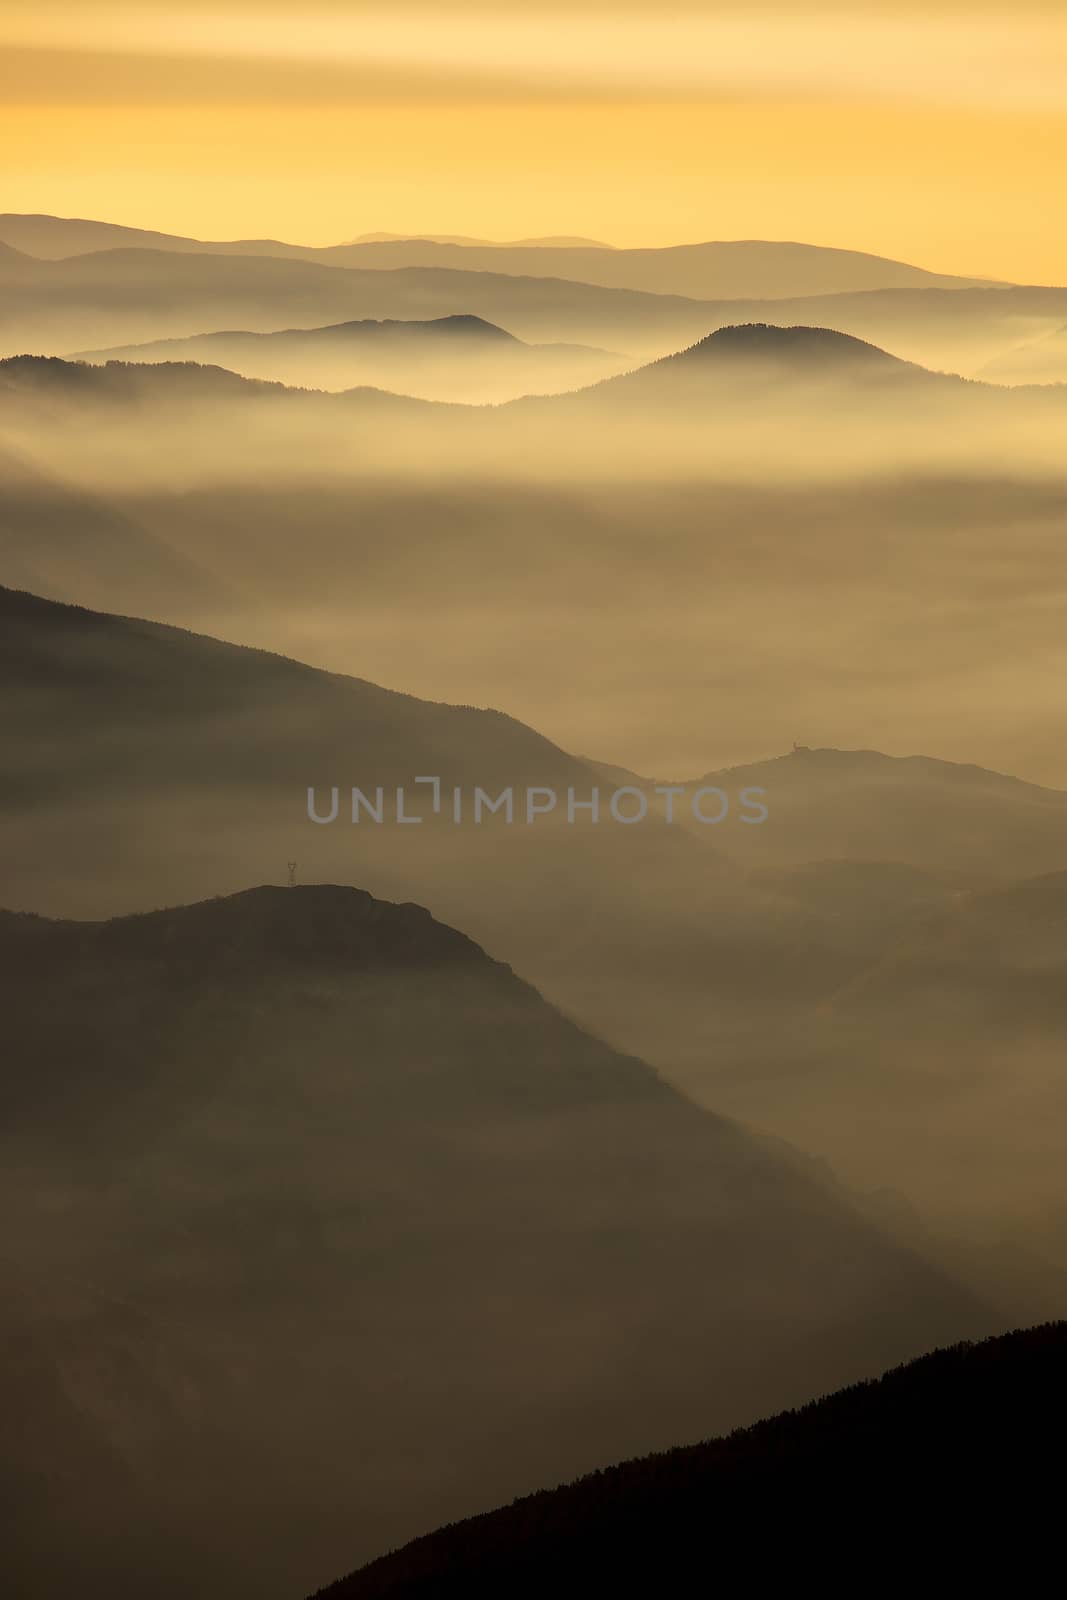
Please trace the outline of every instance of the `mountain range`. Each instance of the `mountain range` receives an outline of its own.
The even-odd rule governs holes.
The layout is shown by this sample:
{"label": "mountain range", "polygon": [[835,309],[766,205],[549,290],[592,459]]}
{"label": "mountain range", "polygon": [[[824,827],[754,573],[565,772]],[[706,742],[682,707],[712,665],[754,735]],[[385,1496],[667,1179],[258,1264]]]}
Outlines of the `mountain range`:
{"label": "mountain range", "polygon": [[989,280],[948,276],[869,254],[789,242],[746,240],[624,250],[585,240],[536,240],[502,244],[455,238],[377,236],[328,247],[303,247],[270,240],[211,242],[88,220],[0,214],[0,241],[38,258],[60,259],[90,252],[130,248],[219,255],[268,255],[337,266],[382,269],[440,267],[565,279],[594,285],[703,298],[770,298],[859,290],[939,285],[951,288],[976,285]]}
{"label": "mountain range", "polygon": [[[0,592],[8,773],[0,795],[8,844],[7,903],[63,916],[98,916],[225,891],[296,861],[300,881],[357,877],[379,897],[422,901],[514,964],[587,1027],[654,1062],[697,1099],[828,1157],[856,1188],[898,1190],[947,1227],[976,1225],[995,1189],[998,1227],[1014,1253],[1024,1222],[1045,1253],[1022,1300],[999,1262],[976,1267],[975,1287],[1018,1315],[1046,1306],[1066,1247],[1054,1205],[1048,1111],[1059,1092],[1051,1066],[1063,1037],[1052,929],[1067,927],[1067,798],[1060,792],[957,764],[859,751],[803,751],[699,779],[735,797],[748,785],[763,789],[771,816],[765,828],[567,826],[559,814],[534,825],[454,826],[412,781],[420,773],[496,795],[529,782],[587,797],[604,774],[517,721],[494,711],[436,704],[160,625],[92,613],[8,591]],[[348,821],[348,787],[409,785],[409,809],[427,816],[418,828]],[[316,827],[306,817],[309,784],[325,813],[332,784],[341,794],[337,823]],[[974,1164],[995,1123],[1002,1147],[997,1177]]]}
{"label": "mountain range", "polygon": [[707,773],[691,781],[697,785],[762,786],[775,795],[780,827],[754,847],[749,836],[737,836],[737,850],[757,849],[761,865],[821,860],[907,864],[934,873],[956,874],[957,881],[989,887],[1010,878],[1041,873],[1067,856],[1067,793],[974,766],[921,756],[893,757],[874,751],[800,747],[767,761]]}
{"label": "mountain range", "polygon": [[943,275],[860,252],[753,239],[636,250],[569,235],[509,241],[366,233],[330,247],[197,239],[75,218],[0,215],[0,1000],[0,1391],[4,1580],[20,1600],[438,1596],[657,1595],[700,1584],[956,1587],[1040,1582],[1054,1569],[1066,1315],[1067,763],[1060,740],[1067,643],[1066,289]]}
{"label": "mountain range", "polygon": [[394,271],[326,266],[316,261],[260,256],[225,256],[124,247],[58,260],[39,260],[8,249],[0,258],[0,282],[5,294],[0,316],[0,349],[5,353],[55,353],[194,336],[213,329],[237,328],[265,332],[371,318],[415,320],[474,314],[532,342],[573,342],[625,352],[636,350],[657,354],[706,332],[709,321],[703,303],[682,297],[486,271],[474,273],[456,268],[405,268]]}
{"label": "mountain range", "polygon": [[93,362],[195,362],[224,367],[248,377],[307,387],[340,390],[369,386],[424,398],[473,403],[497,402],[533,392],[549,393],[583,386],[625,367],[625,359],[575,344],[530,345],[475,316],[449,316],[428,321],[370,320],[347,322],[322,328],[286,329],[271,333],[232,331],[80,353],[72,359]]}
{"label": "mountain range", "polygon": [[379,231],[361,235],[345,243],[353,245],[372,243],[395,243],[403,241],[417,240],[440,244],[448,244],[502,249],[539,247],[610,249],[614,247],[600,240],[568,235],[535,237],[508,241],[498,241],[463,235],[438,234],[420,231],[410,234],[402,234]]}
{"label": "mountain range", "polygon": [[736,1423],[987,1324],[982,1306],[866,1223],[815,1166],[688,1103],[647,1067],[582,1033],[504,966],[416,905],[385,904],[351,887],[268,888],[108,922],[57,922],[10,912],[0,916],[5,1031],[20,1072],[4,1078],[2,1261],[23,1289],[0,1313],[4,1346],[21,1354],[2,1376],[4,1416],[33,1439],[34,1458],[70,1468],[20,1480],[19,1520],[6,1539],[7,1576],[23,1597],[52,1596],[75,1577],[86,1599],[122,1591],[186,1596],[209,1569],[212,1589],[280,1596],[312,1588],[342,1564],[500,1496]]}
{"label": "mountain range", "polygon": [[[447,265],[386,266],[380,252],[404,247],[366,245],[376,266],[363,255],[326,267],[321,256],[182,252],[136,244],[53,260],[40,259],[8,247],[0,255],[4,300],[0,321],[0,352],[61,354],[78,349],[104,349],[233,328],[267,332],[357,320],[477,315],[528,341],[577,343],[619,352],[635,360],[661,356],[724,325],[753,321],[826,325],[885,346],[921,364],[972,374],[991,359],[1062,326],[1067,318],[1067,289],[1021,286],[940,286],[921,276],[908,287],[878,287],[864,274],[858,289],[842,278],[754,290],[749,277],[717,287],[715,276],[702,277],[699,292],[627,287],[547,274],[551,251],[532,249],[521,274],[504,271],[503,251],[490,249],[476,267],[469,250],[454,246]],[[626,253],[606,250],[592,253],[610,264]]]}
{"label": "mountain range", "polygon": [[[627,446],[649,457],[692,449],[690,429],[714,417],[739,437],[740,424],[802,422],[866,435],[871,449],[889,424],[909,450],[919,448],[931,425],[941,426],[951,452],[951,427],[1054,427],[1067,401],[1067,386],[1011,388],[927,370],[863,341],[829,328],[748,324],[719,328],[696,343],[657,361],[593,381],[599,369],[620,367],[623,358],[565,347],[531,347],[478,318],[452,317],[429,323],[359,323],[271,334],[233,333],[91,352],[79,360],[23,355],[0,360],[0,399],[6,391],[19,408],[26,398],[60,407],[126,400],[137,408],[134,425],[150,419],[152,405],[204,410],[208,405],[289,403],[291,430],[300,427],[300,405],[316,404],[315,426],[328,420],[316,382],[335,391],[332,400],[358,399],[397,428],[405,419],[392,388],[476,401],[524,390],[508,404],[483,407],[407,405],[407,416],[414,425],[450,429],[453,443],[462,444],[465,412],[471,458],[490,465],[500,447],[524,448],[529,428],[563,430],[556,447],[562,464],[575,418],[617,426],[628,417],[655,429],[634,435]],[[529,394],[531,386],[571,383],[572,392]],[[605,442],[591,430],[582,445],[590,458]],[[332,423],[343,426],[346,413],[335,407]],[[1042,449],[1045,432],[1037,433],[1034,448]],[[588,381],[572,387],[583,370]]]}
{"label": "mountain range", "polygon": [[[825,330],[804,334],[758,327],[711,335],[682,356],[575,394],[480,408],[437,405],[365,390],[338,396],[275,388],[190,364],[95,368],[25,357],[0,365],[0,429],[23,478],[3,484],[6,538],[0,581],[106,610],[131,612],[279,651],[431,697],[475,702],[492,681],[497,699],[571,749],[586,748],[668,776],[784,748],[799,734],[808,743],[927,750],[1065,784],[1056,753],[1054,705],[1042,695],[989,742],[988,700],[1010,695],[1025,649],[1042,654],[1053,681],[1064,646],[1059,604],[1064,497],[1057,469],[1064,391],[1011,391],[926,373]],[[871,687],[873,725],[807,665],[825,638],[846,675]],[[112,559],[85,537],[80,513],[122,526],[131,560]],[[641,720],[641,745],[630,744],[635,697],[673,695],[677,721]],[[634,608],[630,595],[651,573],[658,605]],[[484,597],[500,625],[463,627]],[[588,684],[598,710],[591,721],[584,696],[560,692],[561,682]],[[603,651],[622,636],[633,644],[605,675]],[[982,689],[960,698],[963,665],[981,672]],[[900,708],[921,681],[921,724]],[[799,362],[782,359],[795,338],[806,353]],[[1005,612],[1005,585],[1020,602]]]}

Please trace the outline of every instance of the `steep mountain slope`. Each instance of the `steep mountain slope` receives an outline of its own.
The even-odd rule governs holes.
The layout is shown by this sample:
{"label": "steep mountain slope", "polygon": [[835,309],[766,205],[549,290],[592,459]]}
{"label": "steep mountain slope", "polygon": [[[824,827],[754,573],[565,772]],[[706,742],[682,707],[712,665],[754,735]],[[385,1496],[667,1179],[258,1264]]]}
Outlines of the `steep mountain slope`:
{"label": "steep mountain slope", "polygon": [[[358,877],[376,892],[398,898],[423,896],[615,1037],[625,1036],[626,1009],[655,1003],[679,1027],[678,989],[695,992],[709,1015],[743,1015],[774,973],[783,998],[831,988],[856,971],[856,951],[820,937],[818,919],[773,891],[751,886],[723,860],[729,837],[719,828],[713,841],[652,820],[636,828],[619,826],[607,816],[596,826],[585,811],[567,823],[567,790],[585,802],[598,780],[591,770],[527,727],[499,712],[436,704],[175,629],[81,610],[0,591],[0,658],[10,759],[2,794],[9,859],[5,882],[9,903],[67,915],[93,915],[235,888],[255,874],[284,875],[287,860],[297,860],[302,879]],[[351,820],[350,789],[383,790],[383,823]],[[514,823],[503,814],[471,821],[475,786],[494,800],[512,790]],[[557,800],[551,814],[525,823],[526,790],[549,789]],[[317,814],[327,817],[334,786],[339,799],[334,823],[318,827],[308,819],[307,789],[314,788]],[[394,793],[401,785],[418,826],[396,823]],[[436,816],[421,775],[439,777],[444,804]],[[464,793],[461,824],[453,824],[452,789]]]}
{"label": "steep mountain slope", "polygon": [[[878,1545],[883,1570],[950,1569],[956,1578],[987,1573],[994,1556],[1016,1569],[1056,1558],[1058,1517],[1047,1462],[1067,1421],[1067,1324],[1060,1322],[936,1352],[882,1377],[708,1443],[624,1464],[424,1537],[319,1592],[333,1600],[403,1600],[416,1596],[539,1596],[558,1585],[634,1596],[684,1587],[707,1565],[712,1544],[719,1562],[735,1555],[765,1579],[791,1585],[816,1570],[822,1583],[853,1583],[855,1568]],[[893,1508],[893,1538],[885,1541],[886,1508]],[[972,1532],[984,1512],[981,1538]]]}
{"label": "steep mountain slope", "polygon": [[[656,1062],[699,1099],[828,1156],[855,1186],[899,1189],[932,1217],[1002,1228],[1009,1217],[1059,1259],[1057,1149],[1046,1147],[1056,1089],[1045,1037],[1032,1030],[1028,1054],[988,1030],[968,1069],[943,1028],[931,1030],[922,985],[897,995],[887,1008],[847,1009],[843,998],[897,948],[926,950],[926,924],[953,911],[974,888],[1061,866],[1067,846],[1067,803],[1059,793],[953,764],[852,752],[810,752],[707,777],[735,799],[748,784],[765,789],[771,817],[762,829],[612,825],[566,824],[566,789],[585,799],[599,780],[604,807],[614,782],[500,713],[437,705],[170,628],[84,612],[11,593],[0,596],[0,653],[8,760],[2,794],[8,904],[88,917],[237,888],[256,874],[282,879],[294,860],[301,880],[357,878],[380,896],[423,900],[513,963],[596,1031]],[[495,797],[513,788],[517,820],[470,821],[473,786]],[[384,795],[384,824],[350,823],[349,786]],[[551,786],[560,798],[556,814],[523,824],[523,785]],[[338,785],[338,816],[328,827],[307,820],[308,785],[323,816]],[[406,811],[425,820],[410,828],[394,823],[393,785],[406,785]],[[444,809],[434,816],[421,774],[442,777]],[[451,822],[451,785],[467,794],[462,826]],[[1017,1304],[997,1273],[1006,1313]]]}
{"label": "steep mountain slope", "polygon": [[[315,1586],[355,1550],[369,1556],[430,1523],[596,1463],[733,1423],[983,1325],[984,1313],[911,1256],[885,1242],[799,1159],[689,1105],[644,1066],[580,1032],[505,968],[417,906],[384,904],[353,888],[268,889],[108,923],[58,924],[21,914],[0,916],[0,977],[8,1047],[3,1087],[2,1257],[59,1296],[79,1280],[124,1316],[88,1316],[75,1326],[38,1297],[0,1312],[4,1338],[38,1344],[40,1452],[56,1461],[114,1455],[115,1473],[41,1486],[9,1461],[22,1506],[4,1557],[20,1596],[51,1596],[74,1571],[87,1598],[125,1589],[186,1596],[192,1588],[280,1597]],[[143,1486],[131,1540],[124,1468]]]}
{"label": "steep mountain slope", "polygon": [[139,742],[130,767],[145,784],[291,785],[301,801],[308,782],[326,782],[328,765],[357,750],[361,771],[387,787],[413,779],[412,764],[436,772],[446,786],[480,772],[488,784],[585,781],[587,769],[539,735],[501,712],[425,702],[360,680],[317,671],[283,657],[241,648],[165,626],[53,603],[26,593],[0,589],[0,664],[7,694],[8,732],[20,748],[18,771],[10,780],[9,794],[32,794],[57,777],[48,754],[58,729],[85,749],[68,748],[69,773],[80,773],[84,787],[109,787],[123,776],[90,756],[93,744],[114,743],[116,756],[135,733]]}
{"label": "steep mountain slope", "polygon": [[[8,591],[0,594],[8,767],[4,790],[8,901],[65,915],[93,915],[237,887],[256,873],[283,876],[288,859],[312,879],[357,875],[375,892],[399,898],[429,897],[444,915],[505,955],[595,1027],[664,1063],[703,1093],[712,1067],[738,1075],[730,1093],[760,1092],[764,1062],[779,1072],[804,1043],[797,1024],[882,957],[902,935],[970,890],[1061,867],[1067,857],[1067,797],[1056,791],[948,763],[859,752],[803,752],[702,778],[735,802],[722,827],[592,824],[586,812],[566,824],[566,791],[585,801],[599,783],[604,807],[615,783],[522,724],[497,712],[436,704],[177,629],[77,610]],[[512,788],[517,822],[469,820],[475,785],[494,797]],[[386,796],[384,825],[349,822],[350,786]],[[529,827],[523,821],[523,790],[529,784],[554,790],[558,808]],[[770,819],[757,829],[738,822],[737,797],[748,787],[764,790]],[[338,820],[318,827],[307,820],[309,785],[324,816],[338,787]],[[401,784],[422,825],[394,823],[393,790]],[[461,825],[453,825],[449,791],[457,784],[467,796]],[[426,774],[442,779],[443,812],[432,814]]]}

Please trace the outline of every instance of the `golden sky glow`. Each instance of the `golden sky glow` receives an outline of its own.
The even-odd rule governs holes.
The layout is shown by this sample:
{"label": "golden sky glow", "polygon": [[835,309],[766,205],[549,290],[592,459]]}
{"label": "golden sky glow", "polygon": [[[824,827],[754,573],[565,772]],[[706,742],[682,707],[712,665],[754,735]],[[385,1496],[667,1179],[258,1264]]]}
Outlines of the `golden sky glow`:
{"label": "golden sky glow", "polygon": [[1013,14],[1008,6],[754,7],[513,4],[479,12],[466,6],[237,4],[150,6],[0,2],[0,209],[92,216],[203,236],[274,235],[321,244],[377,229],[465,232],[497,237],[566,231],[644,245],[714,237],[795,238],[872,250],[935,268],[1037,281],[1067,281],[1061,196],[1067,161],[1067,13],[1060,4]]}

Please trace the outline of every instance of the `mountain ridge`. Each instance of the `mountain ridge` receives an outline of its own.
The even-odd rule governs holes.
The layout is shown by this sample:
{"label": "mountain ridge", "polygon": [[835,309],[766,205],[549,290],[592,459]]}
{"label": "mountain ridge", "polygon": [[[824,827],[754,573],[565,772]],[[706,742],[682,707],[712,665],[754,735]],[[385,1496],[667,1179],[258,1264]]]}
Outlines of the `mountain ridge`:
{"label": "mountain ridge", "polygon": [[[375,393],[419,407],[458,412],[539,412],[604,399],[668,399],[672,381],[689,382],[689,390],[680,390],[676,398],[685,399],[697,382],[745,380],[753,387],[776,379],[801,384],[829,379],[843,387],[850,382],[862,383],[872,394],[883,390],[890,394],[909,385],[931,392],[1023,403],[1034,395],[1054,401],[1067,397],[1067,385],[1016,388],[932,370],[898,357],[868,342],[830,328],[744,324],[719,328],[682,350],[565,392],[524,396],[489,405],[429,400],[372,388],[334,391],[301,388],[272,379],[247,378],[227,368],[195,361],[147,362],[110,358],[99,365],[89,360],[25,354],[0,358],[0,375],[77,373],[83,385],[92,386],[91,373],[127,374],[130,383],[161,381],[141,376],[170,369],[192,381],[191,373],[223,374],[233,392],[254,392],[339,398],[358,393]],[[251,338],[270,340],[276,335],[247,334]]]}
{"label": "mountain ridge", "polygon": [[895,755],[872,748],[848,749],[830,746],[811,746],[797,745],[793,749],[765,759],[707,771],[699,777],[687,781],[694,783],[709,782],[716,778],[731,777],[736,779],[763,776],[781,769],[781,763],[796,764],[798,758],[815,771],[821,767],[828,776],[834,771],[880,770],[887,773],[911,771],[924,771],[961,780],[976,779],[1041,791],[1058,797],[1067,805],[1067,792],[973,763],[950,761],[920,753]]}
{"label": "mountain ridge", "polygon": [[99,349],[235,326],[263,329],[328,323],[362,317],[418,317],[473,312],[529,341],[577,341],[652,359],[721,325],[753,320],[826,323],[926,363],[969,372],[1018,341],[1018,318],[1025,317],[1036,334],[1067,319],[1067,289],[1021,287],[844,289],[767,298],[751,290],[725,297],[705,283],[698,294],[593,284],[562,276],[552,253],[532,249],[521,273],[502,273],[498,251],[476,260],[458,248],[448,266],[329,265],[300,257],[187,253],[128,246],[57,260],[22,257],[8,265],[11,291],[0,326],[0,347],[10,351],[12,337],[53,354],[76,348]]}
{"label": "mountain ridge", "polygon": [[713,240],[659,247],[616,247],[588,241],[492,243],[474,240],[438,240],[422,236],[366,239],[331,246],[307,247],[271,240],[208,241],[80,219],[10,214],[0,215],[0,238],[44,259],[60,259],[125,243],[145,244],[177,253],[261,254],[350,266],[450,266],[465,256],[468,264],[495,261],[494,269],[516,271],[551,260],[552,275],[597,285],[711,297],[831,291],[835,288],[913,284],[972,286],[991,280],[935,273],[868,252],[779,240]]}
{"label": "mountain ridge", "polygon": [[[7,1042],[25,1070],[4,1075],[2,1257],[61,1286],[91,1262],[96,1314],[69,1322],[39,1297],[0,1308],[4,1347],[34,1353],[33,1460],[78,1460],[84,1470],[22,1483],[21,1512],[4,1553],[10,1580],[25,1600],[62,1593],[75,1568],[85,1600],[116,1592],[175,1597],[201,1592],[208,1560],[214,1588],[283,1600],[351,1558],[353,1539],[367,1558],[424,1526],[542,1482],[797,1399],[815,1383],[844,1382],[932,1342],[986,1328],[991,1314],[978,1298],[882,1235],[808,1161],[685,1099],[645,1063],[581,1029],[514,973],[416,905],[386,904],[338,883],[259,888],[201,903],[86,924],[0,916],[0,975]],[[98,1469],[116,1441],[140,1493],[132,1531],[125,1483]],[[23,1415],[20,1366],[5,1366],[0,1383],[4,1414]],[[80,1378],[80,1432],[61,1403]],[[59,1520],[69,1539],[42,1537]]]}
{"label": "mountain ridge", "polygon": [[[156,622],[140,617],[98,611],[90,607],[59,601],[0,585],[0,614],[8,624],[22,622],[34,626],[45,621],[106,630],[116,624],[127,625],[129,636],[161,640],[189,640],[219,656],[229,655],[236,660],[258,660],[300,676],[356,685],[391,701],[464,714],[474,713],[513,724],[529,733],[535,732],[509,714],[491,707],[477,707],[442,701],[429,701],[403,691],[389,689],[353,675],[331,672],[263,648],[232,643],[177,625]],[[538,742],[562,755],[562,751],[541,735],[535,733]],[[13,655],[10,632],[4,641],[9,657]]]}
{"label": "mountain ridge", "polygon": [[103,936],[114,949],[149,961],[161,956],[174,963],[195,955],[205,940],[215,945],[224,966],[243,965],[275,957],[313,966],[325,960],[331,968],[385,964],[400,960],[406,965],[467,966],[506,975],[513,969],[491,957],[471,938],[437,919],[417,902],[390,902],[354,885],[322,884],[260,885],[195,903],[164,907],[119,918],[64,919],[0,908],[0,945],[8,956],[28,936],[38,952],[44,940],[67,941],[75,944]]}
{"label": "mountain ridge", "polygon": [[543,393],[572,389],[618,371],[628,363],[621,357],[588,345],[528,342],[472,313],[432,319],[360,319],[303,328],[287,328],[269,332],[246,329],[219,330],[195,335],[76,352],[69,359],[96,364],[119,362],[154,364],[170,361],[214,364],[249,378],[338,393],[358,385],[430,400],[472,404],[500,403],[532,390]]}
{"label": "mountain ridge", "polygon": [[268,332],[243,329],[222,329],[182,338],[170,338],[152,341],[145,345],[72,352],[68,359],[75,361],[99,361],[105,359],[132,360],[131,352],[137,350],[154,350],[212,340],[241,338],[256,341],[366,334],[370,336],[433,334],[443,336],[472,334],[489,340],[519,344],[525,343],[501,327],[473,314],[456,314],[430,319],[365,318],[308,328],[285,328]]}
{"label": "mountain ridge", "polygon": [[865,1383],[849,1387],[724,1437],[618,1465],[425,1535],[308,1597],[312,1600],[403,1600],[418,1595],[540,1595],[564,1573],[580,1586],[592,1579],[623,1595],[640,1595],[700,1564],[710,1518],[728,1524],[731,1538],[757,1536],[770,1522],[778,1536],[761,1558],[761,1571],[793,1571],[798,1552],[789,1535],[808,1538],[811,1524],[831,1505],[842,1522],[819,1564],[827,1575],[844,1569],[884,1514],[885,1494],[905,1495],[909,1516],[901,1517],[887,1561],[891,1567],[929,1557],[936,1517],[986,1506],[1013,1520],[973,1552],[954,1544],[952,1558],[956,1572],[984,1565],[992,1550],[1015,1559],[1022,1530],[1050,1555],[1056,1538],[1051,1486],[1042,1479],[1042,1455],[1066,1420],[1062,1369],[1067,1356],[1067,1322],[1052,1322],[985,1340],[940,1348]]}

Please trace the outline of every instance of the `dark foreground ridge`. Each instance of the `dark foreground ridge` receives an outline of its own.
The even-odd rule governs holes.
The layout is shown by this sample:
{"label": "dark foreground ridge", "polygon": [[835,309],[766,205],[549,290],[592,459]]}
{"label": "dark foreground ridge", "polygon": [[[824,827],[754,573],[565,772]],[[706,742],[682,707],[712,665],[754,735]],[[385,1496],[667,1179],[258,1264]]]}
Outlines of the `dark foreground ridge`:
{"label": "dark foreground ridge", "polygon": [[1008,1550],[1017,1535],[1026,1542],[1011,1552],[1018,1563],[1052,1556],[1059,1523],[1051,1504],[1067,1412],[1067,1322],[1062,1321],[943,1349],[863,1383],[716,1440],[634,1460],[427,1535],[318,1592],[332,1600],[376,1600],[395,1597],[580,1595],[688,1593],[691,1577],[736,1554],[759,1588],[770,1572],[826,1577],[848,1551],[862,1545],[865,1565],[920,1561],[930,1570],[943,1555],[958,1570]]}

